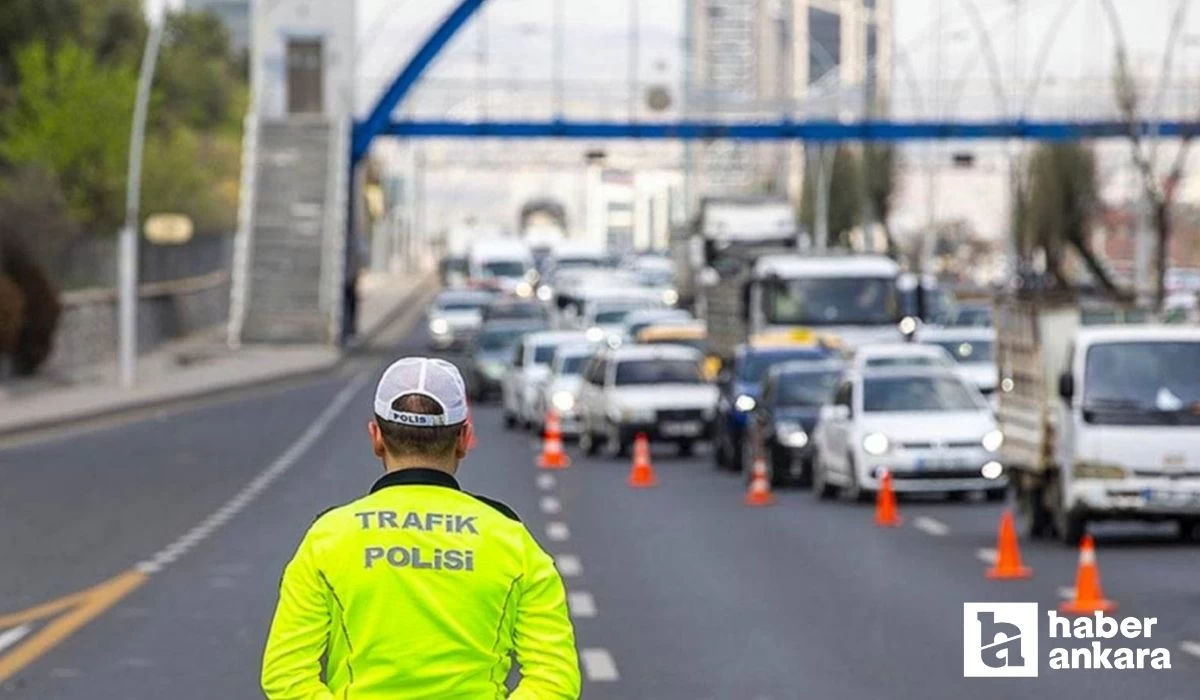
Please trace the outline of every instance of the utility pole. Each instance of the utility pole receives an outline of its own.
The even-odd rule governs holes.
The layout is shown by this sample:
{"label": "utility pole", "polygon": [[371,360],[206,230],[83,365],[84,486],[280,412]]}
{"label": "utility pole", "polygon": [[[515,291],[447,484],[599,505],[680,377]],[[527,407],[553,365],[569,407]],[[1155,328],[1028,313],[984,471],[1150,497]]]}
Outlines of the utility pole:
{"label": "utility pole", "polygon": [[159,16],[150,26],[140,71],[132,124],[126,188],[125,222],[119,234],[118,265],[118,338],[119,380],[122,387],[131,389],[136,381],[137,335],[138,233],[140,226],[140,203],[143,155],[148,108],[157,60],[162,41],[165,17]]}

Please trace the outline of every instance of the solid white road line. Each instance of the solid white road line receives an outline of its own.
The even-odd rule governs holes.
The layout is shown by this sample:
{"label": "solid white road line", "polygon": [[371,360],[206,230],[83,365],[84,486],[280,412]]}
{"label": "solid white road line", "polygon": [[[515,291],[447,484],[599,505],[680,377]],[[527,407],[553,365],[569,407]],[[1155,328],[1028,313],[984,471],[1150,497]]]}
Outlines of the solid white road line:
{"label": "solid white road line", "polygon": [[585,675],[589,681],[598,682],[609,682],[619,680],[619,675],[614,661],[610,653],[605,648],[588,648],[582,650],[580,655]]}
{"label": "solid white road line", "polygon": [[536,481],[538,487],[543,490],[549,490],[554,488],[556,484],[556,480],[553,474],[539,474]]}
{"label": "solid white road line", "polygon": [[175,561],[252,503],[276,480],[295,465],[308,449],[319,439],[367,381],[369,375],[364,371],[357,375],[343,388],[291,446],[223,505],[200,523],[148,559],[136,565],[136,569],[147,574],[156,573]]}
{"label": "solid white road line", "polygon": [[569,529],[565,523],[555,521],[547,523],[546,528],[547,535],[551,541],[565,541],[570,538],[570,533]]}
{"label": "solid white road line", "polygon": [[596,605],[593,596],[587,592],[568,592],[568,607],[573,618],[592,618],[596,616],[597,612]]}
{"label": "solid white road line", "polygon": [[561,510],[561,502],[556,498],[552,496],[546,496],[541,499],[539,504],[542,511],[548,514],[558,514]]}
{"label": "solid white road line", "polygon": [[564,554],[556,557],[555,562],[560,574],[564,577],[576,577],[582,574],[581,562],[577,556],[569,554]]}
{"label": "solid white road line", "polygon": [[0,652],[18,642],[30,632],[31,628],[29,624],[24,624],[17,627],[7,630],[0,634]]}
{"label": "solid white road line", "polygon": [[1060,598],[1068,600],[1075,598],[1075,592],[1076,592],[1074,587],[1062,586],[1063,587],[1058,587],[1056,591]]}
{"label": "solid white road line", "polygon": [[1193,641],[1185,641],[1180,643],[1181,650],[1190,655],[1195,657],[1200,658],[1200,643]]}
{"label": "solid white road line", "polygon": [[998,558],[998,553],[996,549],[992,548],[981,548],[976,550],[976,557],[981,561],[988,564],[995,564]]}
{"label": "solid white road line", "polygon": [[950,528],[945,524],[940,521],[930,517],[920,516],[915,519],[913,523],[914,527],[927,534],[933,536],[945,536],[949,534]]}

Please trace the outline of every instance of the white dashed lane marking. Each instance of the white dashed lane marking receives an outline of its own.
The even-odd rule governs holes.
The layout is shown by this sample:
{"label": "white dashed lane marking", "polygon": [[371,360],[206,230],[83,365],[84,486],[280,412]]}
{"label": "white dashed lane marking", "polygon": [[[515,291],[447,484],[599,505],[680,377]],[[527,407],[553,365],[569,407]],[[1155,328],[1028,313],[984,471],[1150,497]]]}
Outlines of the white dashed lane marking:
{"label": "white dashed lane marking", "polygon": [[595,601],[592,595],[587,592],[580,591],[568,593],[568,604],[572,617],[577,618],[592,618],[596,616],[597,612]]}
{"label": "white dashed lane marking", "polygon": [[976,558],[985,563],[990,564],[995,564],[998,558],[998,553],[996,549],[992,548],[983,548],[976,550]]}
{"label": "white dashed lane marking", "polygon": [[555,562],[560,574],[564,577],[576,577],[582,574],[582,567],[578,556],[567,554],[556,556]]}
{"label": "white dashed lane marking", "polygon": [[23,624],[0,633],[0,652],[18,642],[28,634],[31,628],[28,624]]}
{"label": "white dashed lane marking", "polygon": [[354,377],[333,399],[290,447],[220,508],[186,533],[148,559],[137,564],[135,568],[142,573],[155,574],[174,562],[243,510],[257,498],[277,479],[294,466],[305,453],[323,434],[368,380],[368,374],[364,372]]}
{"label": "white dashed lane marking", "polygon": [[1194,657],[1200,658],[1200,643],[1192,641],[1185,641],[1180,644],[1181,651]]}
{"label": "white dashed lane marking", "polygon": [[940,521],[930,517],[920,516],[915,519],[913,523],[915,528],[929,535],[939,537],[948,535],[950,531],[949,527]]}
{"label": "white dashed lane marking", "polygon": [[556,498],[552,496],[545,496],[540,501],[539,506],[544,513],[551,514],[558,514],[561,510],[561,502]]}
{"label": "white dashed lane marking", "polygon": [[538,487],[543,490],[548,490],[553,489],[556,485],[556,478],[551,474],[539,474],[536,482]]}
{"label": "white dashed lane marking", "polygon": [[570,533],[569,529],[565,523],[556,521],[547,523],[546,528],[546,532],[549,539],[553,541],[565,541],[570,538]]}
{"label": "white dashed lane marking", "polygon": [[598,682],[609,682],[619,680],[619,675],[614,661],[607,649],[599,648],[584,648],[580,655],[585,675],[589,681]]}

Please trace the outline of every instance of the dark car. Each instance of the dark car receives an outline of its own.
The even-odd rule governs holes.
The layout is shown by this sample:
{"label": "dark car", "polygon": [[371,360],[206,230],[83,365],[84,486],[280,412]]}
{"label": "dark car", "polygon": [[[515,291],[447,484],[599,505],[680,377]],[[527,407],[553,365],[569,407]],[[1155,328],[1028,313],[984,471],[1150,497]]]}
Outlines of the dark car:
{"label": "dark car", "polygon": [[728,368],[722,370],[718,378],[719,397],[716,416],[713,454],[717,468],[740,472],[743,468],[743,441],[748,415],[755,409],[763,379],[772,365],[794,360],[824,360],[834,356],[835,351],[823,344],[811,344],[754,346],[749,344],[738,347]]}
{"label": "dark car", "polygon": [[542,303],[536,300],[508,296],[495,299],[484,308],[482,317],[485,324],[492,321],[509,320],[530,320],[548,322],[548,312]]}
{"label": "dark car", "polygon": [[471,398],[483,401],[500,394],[501,380],[511,359],[516,345],[526,334],[547,329],[545,321],[537,319],[508,319],[485,321],[477,335],[467,347],[465,361],[465,380]]}
{"label": "dark car", "polygon": [[821,406],[828,402],[844,370],[844,364],[835,360],[809,362],[789,362],[772,367],[764,380],[758,405],[752,414],[743,447],[743,461],[751,460],[760,445],[774,486],[781,486],[790,484],[807,485],[811,480],[814,449],[811,438],[817,423]]}

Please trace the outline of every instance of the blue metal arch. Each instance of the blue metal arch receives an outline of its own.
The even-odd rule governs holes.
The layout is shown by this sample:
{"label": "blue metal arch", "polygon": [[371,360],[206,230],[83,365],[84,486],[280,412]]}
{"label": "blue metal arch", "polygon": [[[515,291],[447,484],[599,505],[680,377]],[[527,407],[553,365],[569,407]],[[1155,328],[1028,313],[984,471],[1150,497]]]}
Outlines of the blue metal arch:
{"label": "blue metal arch", "polygon": [[391,120],[392,113],[420,79],[424,72],[468,20],[476,13],[486,0],[461,0],[411,58],[408,63],[378,100],[366,119],[354,124],[352,139],[352,163],[357,164],[367,153],[374,138],[383,133]]}

